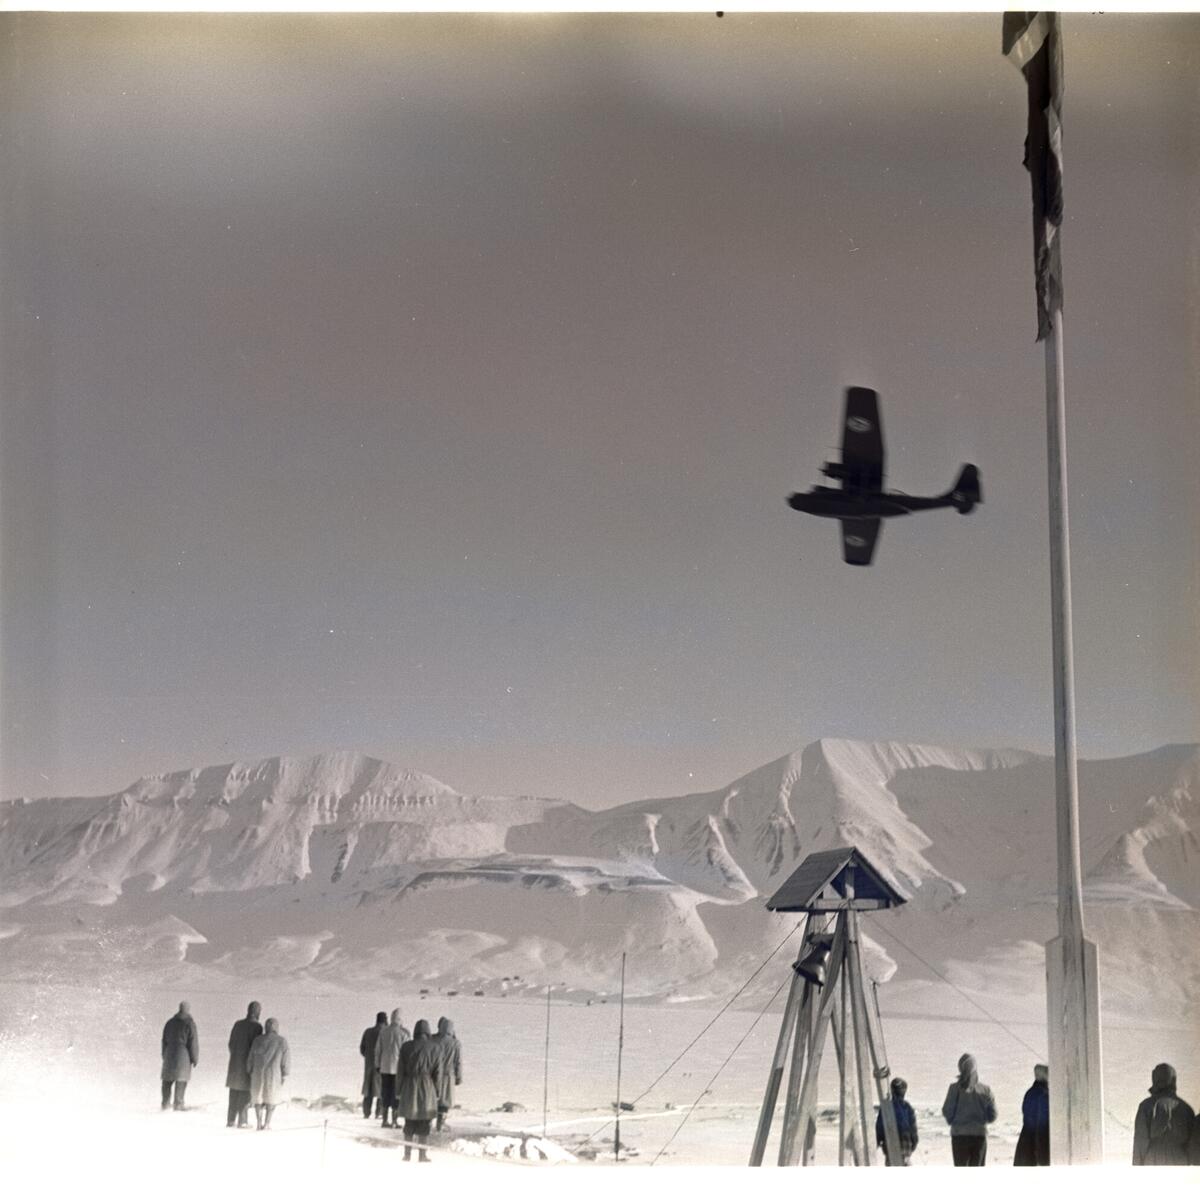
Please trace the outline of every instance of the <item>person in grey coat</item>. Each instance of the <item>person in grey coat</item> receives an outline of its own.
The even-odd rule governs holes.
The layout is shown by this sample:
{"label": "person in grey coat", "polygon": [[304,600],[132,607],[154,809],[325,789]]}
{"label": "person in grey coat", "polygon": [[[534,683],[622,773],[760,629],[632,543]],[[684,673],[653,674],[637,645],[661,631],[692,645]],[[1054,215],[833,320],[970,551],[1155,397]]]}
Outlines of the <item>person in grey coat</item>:
{"label": "person in grey coat", "polygon": [[454,1088],[462,1084],[461,1061],[461,1044],[454,1033],[453,1023],[443,1015],[438,1022],[438,1033],[431,1039],[442,1053],[442,1064],[438,1079],[438,1089],[439,1093],[436,1129],[440,1132],[444,1127],[446,1115],[454,1105]]}
{"label": "person in grey coat", "polygon": [[381,1011],[377,1013],[375,1025],[365,1030],[360,1040],[360,1054],[364,1060],[364,1075],[362,1087],[363,1118],[370,1118],[373,1102],[376,1117],[381,1116],[382,1100],[381,1075],[375,1064],[375,1048],[380,1033],[388,1022],[387,1014]]}
{"label": "person in grey coat", "polygon": [[404,1117],[405,1162],[411,1159],[411,1141],[415,1139],[420,1144],[419,1162],[429,1162],[426,1150],[431,1123],[438,1113],[439,1091],[439,1079],[443,1066],[443,1050],[431,1039],[429,1023],[420,1019],[415,1025],[413,1039],[404,1043],[401,1048],[398,1078],[399,1090],[399,1108]]}
{"label": "person in grey coat", "polygon": [[162,1064],[161,1078],[162,1088],[161,1108],[166,1111],[172,1105],[172,1089],[174,1089],[173,1107],[177,1111],[183,1110],[185,1092],[193,1068],[198,1065],[198,1031],[187,1001],[182,1001],[176,1014],[165,1023],[161,1042]]}
{"label": "person in grey coat", "polygon": [[971,1054],[963,1054],[958,1061],[959,1077],[950,1086],[942,1110],[945,1119],[951,1128],[951,1143],[954,1166],[984,1166],[986,1162],[987,1140],[987,1125],[995,1121],[998,1115],[992,1090],[978,1080],[976,1061]]}
{"label": "person in grey coat", "polygon": [[251,1047],[248,1058],[251,1086],[251,1100],[255,1108],[258,1130],[269,1130],[273,1109],[282,1098],[282,1086],[290,1072],[290,1052],[287,1041],[278,1033],[278,1020],[270,1017],[266,1022],[265,1032],[256,1039]]}
{"label": "person in grey coat", "polygon": [[380,1031],[375,1048],[375,1064],[380,1073],[383,1111],[382,1128],[394,1128],[398,1122],[397,1109],[398,1104],[397,1077],[399,1069],[401,1045],[412,1037],[408,1030],[400,1022],[400,1008],[392,1010],[389,1024]]}
{"label": "person in grey coat", "polygon": [[1170,1064],[1160,1063],[1154,1067],[1148,1097],[1141,1102],[1135,1116],[1132,1165],[1189,1165],[1189,1141],[1193,1140],[1193,1128],[1197,1123],[1193,1109],[1176,1094],[1177,1079],[1175,1070]]}
{"label": "person in grey coat", "polygon": [[259,1020],[261,1005],[257,1001],[249,1003],[246,1017],[235,1022],[231,1031],[228,1044],[230,1056],[225,1086],[229,1089],[229,1101],[227,1113],[227,1127],[246,1127],[251,1085],[248,1061],[249,1051],[255,1039],[263,1033],[263,1027]]}

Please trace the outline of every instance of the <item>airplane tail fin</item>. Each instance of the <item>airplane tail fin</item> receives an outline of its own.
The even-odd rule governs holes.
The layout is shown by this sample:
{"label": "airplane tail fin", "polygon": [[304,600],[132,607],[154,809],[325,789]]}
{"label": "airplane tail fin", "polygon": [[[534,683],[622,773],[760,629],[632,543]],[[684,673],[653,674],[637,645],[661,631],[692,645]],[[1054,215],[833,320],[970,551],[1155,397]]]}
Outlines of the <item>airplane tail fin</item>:
{"label": "airplane tail fin", "polygon": [[965,464],[961,470],[958,478],[947,496],[959,513],[969,513],[982,499],[978,468],[972,464]]}

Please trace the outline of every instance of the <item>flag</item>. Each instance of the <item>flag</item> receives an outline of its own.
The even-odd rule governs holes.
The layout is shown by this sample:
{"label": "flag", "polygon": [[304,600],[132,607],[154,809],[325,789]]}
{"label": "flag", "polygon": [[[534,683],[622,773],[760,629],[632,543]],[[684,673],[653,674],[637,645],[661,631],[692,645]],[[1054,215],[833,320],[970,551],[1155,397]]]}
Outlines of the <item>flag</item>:
{"label": "flag", "polygon": [[1061,123],[1063,80],[1058,13],[1004,13],[1002,52],[1024,74],[1028,91],[1028,119],[1024,164],[1030,174],[1032,190],[1035,270],[1039,342],[1052,331],[1053,314],[1062,310],[1062,275],[1060,249],[1060,230],[1063,213]]}

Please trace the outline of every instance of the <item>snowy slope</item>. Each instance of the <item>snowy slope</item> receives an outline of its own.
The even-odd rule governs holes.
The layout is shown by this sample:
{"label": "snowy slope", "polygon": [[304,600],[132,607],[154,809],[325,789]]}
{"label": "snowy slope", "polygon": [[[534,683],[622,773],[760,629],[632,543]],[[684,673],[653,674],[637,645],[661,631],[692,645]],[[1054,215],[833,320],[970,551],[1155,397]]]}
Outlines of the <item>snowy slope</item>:
{"label": "snowy slope", "polygon": [[[627,953],[633,990],[646,995],[719,995],[738,985],[795,922],[762,906],[805,855],[837,845],[856,844],[911,900],[867,924],[868,973],[900,984],[930,978],[908,947],[960,985],[1026,999],[1041,987],[1040,943],[1053,934],[1055,881],[1052,761],[1019,751],[969,751],[895,743],[823,739],[708,793],[639,801],[597,814],[555,799],[463,795],[427,776],[359,755],[337,754],[212,767],[143,779],[115,796],[0,803],[0,901],[7,972],[121,969],[244,977],[308,976],[344,984],[377,978],[507,992],[549,981],[596,995],[612,989],[621,953]],[[1192,1010],[1200,993],[1200,845],[1197,841],[1200,753],[1195,746],[1171,746],[1130,758],[1080,764],[1083,853],[1090,929],[1101,930],[1102,966],[1124,977],[1112,994],[1138,1009],[1151,991],[1163,1005]],[[1167,954],[1175,969],[1153,987],[1126,981],[1129,963],[1149,970]]]}

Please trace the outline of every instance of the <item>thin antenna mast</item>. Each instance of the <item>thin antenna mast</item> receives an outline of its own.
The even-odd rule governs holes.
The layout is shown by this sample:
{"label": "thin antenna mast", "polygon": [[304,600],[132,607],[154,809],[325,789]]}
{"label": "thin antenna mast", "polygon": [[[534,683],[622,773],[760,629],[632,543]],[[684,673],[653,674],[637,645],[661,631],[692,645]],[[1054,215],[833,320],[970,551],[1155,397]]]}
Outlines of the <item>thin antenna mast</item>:
{"label": "thin antenna mast", "polygon": [[550,1006],[551,984],[546,984],[546,1011],[545,1034],[544,1067],[543,1094],[543,1138],[547,1137],[548,1085],[548,1072],[550,1037]]}
{"label": "thin antenna mast", "polygon": [[620,1145],[621,1081],[624,1027],[625,970],[627,953],[623,952],[621,966],[621,984],[617,1076],[617,1092],[614,1143],[614,1160],[619,1162]]}

